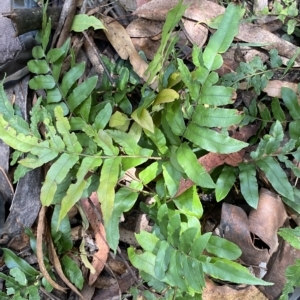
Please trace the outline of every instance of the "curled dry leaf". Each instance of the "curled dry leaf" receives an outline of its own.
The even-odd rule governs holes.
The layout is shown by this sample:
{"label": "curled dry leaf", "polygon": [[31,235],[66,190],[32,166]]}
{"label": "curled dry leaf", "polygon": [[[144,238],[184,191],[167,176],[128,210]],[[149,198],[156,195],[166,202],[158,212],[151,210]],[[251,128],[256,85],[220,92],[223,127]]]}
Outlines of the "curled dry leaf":
{"label": "curled dry leaf", "polygon": [[92,262],[92,266],[96,269],[94,274],[91,273],[89,277],[89,285],[92,285],[97,279],[97,278],[102,271],[104,267],[108,257],[109,249],[106,239],[106,233],[103,225],[101,222],[101,218],[100,205],[99,200],[95,192],[91,194],[90,200],[92,201],[92,205],[88,199],[82,199],[81,202],[82,208],[85,213],[94,232],[96,244],[98,248],[98,251],[94,253]]}
{"label": "curled dry leaf", "polygon": [[224,238],[236,244],[241,248],[242,252],[241,258],[245,263],[250,265],[257,266],[262,262],[267,263],[270,257],[267,249],[260,249],[254,246],[251,236],[249,228],[249,221],[247,215],[243,209],[237,206],[226,203],[223,203],[222,207],[222,211],[220,224],[220,228],[223,234]]}
{"label": "curled dry leaf", "polygon": [[230,204],[224,203],[222,207],[222,213],[221,217],[220,228],[223,233],[223,237],[237,244],[241,248],[242,252],[241,259],[246,263],[250,265],[258,266],[262,263],[267,263],[272,255],[278,248],[278,240],[277,231],[284,223],[287,218],[287,215],[283,203],[278,195],[266,189],[260,189],[260,195],[257,209],[252,209],[248,217],[242,208]]}
{"label": "curled dry leaf", "polygon": [[45,217],[47,209],[47,207],[43,206],[42,205],[39,215],[37,228],[36,249],[36,253],[39,267],[42,274],[49,283],[56,289],[63,292],[66,292],[66,289],[62,287],[53,280],[50,276],[48,272],[44,263],[43,242],[43,238],[45,226],[46,219]]}
{"label": "curled dry leaf", "polygon": [[146,69],[148,68],[148,64],[140,57],[135,48],[131,40],[131,39],[126,30],[123,26],[112,18],[103,15],[102,20],[107,30],[104,32],[111,44],[122,59],[126,60],[129,58],[131,64],[135,72],[145,81],[149,78],[145,74]]}
{"label": "curled dry leaf", "polygon": [[276,251],[278,246],[278,238],[277,233],[278,229],[282,226],[287,218],[287,214],[283,203],[280,197],[276,194],[266,189],[261,189],[259,199],[258,206],[256,210],[252,209],[249,215],[249,227],[250,231],[260,238],[270,249],[269,251],[270,255]]}

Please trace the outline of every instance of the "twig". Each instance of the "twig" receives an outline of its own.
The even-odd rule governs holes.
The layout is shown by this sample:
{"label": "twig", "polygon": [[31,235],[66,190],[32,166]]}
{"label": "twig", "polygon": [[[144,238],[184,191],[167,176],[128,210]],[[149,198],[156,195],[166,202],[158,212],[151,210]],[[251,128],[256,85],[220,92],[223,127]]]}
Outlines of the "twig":
{"label": "twig", "polygon": [[97,49],[96,48],[90,39],[87,33],[84,30],[83,34],[87,41],[89,43],[93,50],[96,56],[98,57],[99,61],[103,68],[105,72],[108,77],[109,80],[114,87],[115,82],[114,84],[114,82],[110,75],[110,74],[101,58],[101,57],[98,53]]}

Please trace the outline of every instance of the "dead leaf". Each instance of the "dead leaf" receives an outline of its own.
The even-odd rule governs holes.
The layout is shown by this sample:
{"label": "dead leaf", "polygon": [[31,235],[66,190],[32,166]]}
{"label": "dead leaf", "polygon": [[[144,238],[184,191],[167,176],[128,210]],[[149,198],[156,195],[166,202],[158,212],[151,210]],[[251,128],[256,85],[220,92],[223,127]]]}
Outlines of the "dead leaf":
{"label": "dead leaf", "polygon": [[220,225],[220,229],[222,233],[222,237],[236,244],[240,247],[242,251],[241,260],[248,265],[257,266],[262,262],[267,263],[270,257],[267,249],[260,249],[254,246],[249,228],[249,221],[246,212],[241,208],[237,206],[226,203],[223,203],[222,208],[221,218]]}
{"label": "dead leaf", "polygon": [[296,94],[298,90],[298,84],[290,82],[288,82],[277,80],[270,80],[269,82],[268,80],[267,86],[262,90],[266,93],[271,97],[276,97],[281,98],[281,89],[282,87],[286,87],[292,89]]}
{"label": "dead leaf", "polygon": [[136,19],[129,24],[126,29],[127,32],[130,37],[139,38],[147,38],[145,37],[151,38],[161,33],[164,23],[160,21],[154,21],[142,18],[138,18],[140,19]]}
{"label": "dead leaf", "polygon": [[215,299],[216,300],[220,299],[225,300],[267,300],[263,293],[259,291],[259,289],[254,286],[250,286],[238,288],[238,286],[234,288],[232,288],[226,285],[221,285],[221,286],[214,284],[211,280],[207,279],[206,280],[206,286],[203,291],[202,299],[205,300],[211,300]]}
{"label": "dead leaf", "polygon": [[256,210],[252,209],[249,215],[249,230],[263,241],[270,248],[269,250],[270,256],[277,250],[278,244],[278,238],[277,233],[278,229],[282,226],[287,218],[287,216],[284,205],[280,197],[276,194],[266,189],[262,188],[260,191],[258,206]]}
{"label": "dead leaf", "polygon": [[202,48],[206,41],[208,36],[208,28],[197,22],[188,19],[182,18],[182,22],[184,26],[184,32],[186,36],[191,43],[196,45],[200,48]]}
{"label": "dead leaf", "polygon": [[300,259],[300,251],[292,247],[289,243],[285,241],[279,236],[279,247],[276,253],[274,253],[268,263],[267,267],[268,271],[266,275],[263,280],[274,283],[274,286],[259,286],[259,289],[269,298],[267,299],[273,300],[278,299],[282,292],[282,289],[286,281],[285,272],[286,268],[294,264],[296,259]]}
{"label": "dead leaf", "polygon": [[45,224],[46,220],[45,215],[46,215],[47,207],[43,206],[42,206],[39,214],[37,230],[36,247],[36,252],[39,268],[42,274],[49,283],[56,289],[63,292],[66,292],[66,289],[57,284],[50,276],[45,266],[44,261],[43,245]]}
{"label": "dead leaf", "polygon": [[107,30],[104,31],[106,36],[116,51],[122,59],[126,60],[129,58],[130,62],[132,65],[135,72],[145,81],[150,77],[145,75],[145,72],[148,67],[148,65],[139,55],[134,47],[130,37],[127,32],[125,28],[119,23],[112,18],[107,16],[102,16],[102,20]]}
{"label": "dead leaf", "polygon": [[101,213],[99,200],[96,191],[90,196],[90,200],[91,200],[93,204],[92,206],[88,199],[82,199],[81,202],[82,208],[85,213],[94,232],[96,244],[98,248],[98,251],[94,253],[92,262],[92,266],[96,269],[94,274],[90,273],[89,280],[89,285],[92,285],[97,279],[97,278],[102,271],[104,267],[107,260],[109,251],[109,247],[106,240],[106,234],[105,229],[101,221]]}

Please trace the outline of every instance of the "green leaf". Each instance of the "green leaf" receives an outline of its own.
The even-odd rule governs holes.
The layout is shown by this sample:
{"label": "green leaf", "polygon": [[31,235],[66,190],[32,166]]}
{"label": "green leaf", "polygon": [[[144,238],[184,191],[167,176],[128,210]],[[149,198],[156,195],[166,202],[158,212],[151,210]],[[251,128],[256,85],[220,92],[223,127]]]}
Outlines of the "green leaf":
{"label": "green leaf", "polygon": [[57,130],[62,136],[63,140],[65,143],[67,150],[72,153],[80,153],[82,152],[82,148],[80,144],[77,140],[75,133],[70,133],[70,129],[71,127],[67,118],[63,116],[63,109],[59,106],[57,106],[54,111],[56,119],[56,124]]}
{"label": "green leaf", "polygon": [[284,112],[281,107],[278,98],[273,98],[271,104],[272,111],[275,119],[281,122],[284,122],[285,120],[285,116]]}
{"label": "green leaf", "polygon": [[101,208],[105,225],[107,224],[112,215],[114,205],[115,193],[115,187],[117,183],[119,176],[119,172],[121,161],[121,157],[117,157],[110,159],[106,159],[103,164],[101,171],[100,179],[100,183],[97,192],[99,200],[101,204]]}
{"label": "green leaf", "polygon": [[221,67],[223,61],[219,53],[224,53],[229,47],[235,36],[237,35],[239,27],[238,26],[241,18],[243,17],[245,10],[240,7],[230,3],[227,8],[217,31],[213,35],[210,39],[209,42],[204,51],[203,56],[204,63],[208,70],[215,70]]}
{"label": "green leaf", "polygon": [[210,253],[222,258],[225,258],[229,260],[235,260],[241,256],[242,252],[240,248],[238,246],[231,242],[221,238],[217,236],[211,236],[206,246],[206,250]]}
{"label": "green leaf", "polygon": [[64,255],[61,260],[62,266],[64,273],[69,280],[79,289],[81,290],[83,288],[84,280],[83,275],[80,269],[77,265],[75,261],[69,257],[65,255]]}
{"label": "green leaf", "polygon": [[133,191],[128,188],[122,188],[115,193],[115,199],[112,213],[111,217],[105,226],[106,235],[106,239],[111,249],[116,252],[118,246],[120,234],[119,233],[119,220],[122,214],[123,213],[128,211],[132,208],[136,201],[139,193]]}
{"label": "green leaf", "polygon": [[117,111],[110,117],[109,122],[109,126],[112,128],[116,128],[120,130],[126,132],[130,124],[130,120],[127,115],[118,111]]}
{"label": "green leaf", "polygon": [[100,111],[95,118],[95,121],[93,125],[96,130],[103,129],[104,129],[110,120],[111,120],[112,116],[112,107],[110,103],[107,103],[104,107],[104,108],[100,110]]}
{"label": "green leaf", "polygon": [[269,286],[274,284],[270,283],[257,278],[250,274],[249,270],[239,264],[225,259],[217,258],[211,258],[206,262],[202,262],[204,272],[210,274],[214,278],[232,282],[240,284],[258,285]]}
{"label": "green leaf", "polygon": [[215,86],[207,86],[209,87],[204,86],[201,90],[200,99],[200,103],[205,104],[216,106],[218,106],[225,105],[233,103],[233,100],[232,100],[235,89],[231,88],[232,87],[219,86],[213,85]]}
{"label": "green leaf", "polygon": [[94,169],[100,166],[102,162],[101,158],[94,157],[90,156],[92,157],[86,157],[82,160],[79,168],[76,175],[76,183],[72,183],[69,187],[66,194],[62,200],[61,201],[61,208],[59,216],[59,222],[66,216],[68,212],[82,196],[84,189],[88,187],[88,183],[85,179],[86,176],[89,171],[94,171]]}
{"label": "green leaf", "polygon": [[137,240],[141,247],[146,251],[155,252],[156,247],[159,240],[153,233],[150,233],[146,231],[142,231],[138,234],[135,234]]}
{"label": "green leaf", "polygon": [[130,74],[129,70],[130,69],[122,67],[121,71],[119,75],[119,78],[117,79],[116,86],[120,91],[125,91],[125,90],[127,86]]}
{"label": "green leaf", "polygon": [[173,103],[166,105],[165,110],[165,117],[168,123],[168,125],[172,131],[175,135],[179,136],[183,134],[186,128],[182,110],[179,101],[174,101]]}
{"label": "green leaf", "polygon": [[53,200],[54,195],[57,189],[57,185],[62,182],[65,177],[66,177],[70,170],[77,162],[79,158],[77,155],[72,155],[65,153],[63,153],[55,162],[50,168],[47,173],[44,184],[43,185],[41,191],[41,199],[42,205],[47,206],[51,205]]}
{"label": "green leaf", "polygon": [[38,144],[38,140],[35,136],[27,135],[29,136],[22,134],[24,133],[17,134],[17,133],[12,127],[11,128],[9,123],[5,121],[2,115],[0,115],[0,136],[1,140],[14,149],[20,151],[24,153],[28,152]]}
{"label": "green leaf", "polygon": [[156,255],[155,266],[155,274],[158,279],[162,280],[165,276],[166,271],[167,271],[170,260],[170,256],[172,249],[172,248],[169,243],[163,240],[164,241],[160,241],[155,245],[158,245],[158,251]]}
{"label": "green leaf", "polygon": [[158,94],[153,104],[154,105],[159,105],[159,104],[172,102],[179,98],[179,93],[172,89],[162,89]]}
{"label": "green leaf", "polygon": [[47,47],[47,46],[50,40],[51,28],[51,19],[48,19],[46,24],[45,27],[43,25],[42,36],[42,46],[45,52]]}
{"label": "green leaf", "polygon": [[43,165],[55,159],[59,154],[59,152],[52,149],[49,145],[49,141],[45,140],[39,144],[31,150],[31,154],[35,154],[34,155],[30,155],[30,154],[24,159],[19,160],[19,163],[28,168],[34,169]]}
{"label": "green leaf", "polygon": [[155,262],[156,256],[153,254],[149,252],[145,252],[141,254],[137,254],[132,246],[127,249],[127,251],[129,259],[133,266],[139,269],[139,270],[151,275],[151,276],[155,277],[155,270],[154,272]]}
{"label": "green leaf", "polygon": [[205,169],[198,161],[196,156],[186,143],[182,143],[176,152],[177,154],[177,158],[178,162],[185,172],[190,179],[198,185],[202,187],[211,188],[215,188],[215,184]]}
{"label": "green leaf", "polygon": [[[201,293],[204,287],[205,287],[205,283],[204,274],[201,262],[200,262],[185,255],[181,255],[181,264],[183,267],[183,272],[187,282],[192,289],[199,293]],[[196,297],[191,298],[196,300]]]}
{"label": "green leaf", "polygon": [[53,103],[57,103],[61,101],[62,97],[62,96],[59,89],[56,87],[52,89],[48,89],[47,92],[47,102],[48,104]]}
{"label": "green leaf", "polygon": [[169,54],[172,50],[172,46],[176,40],[172,39],[172,34],[174,29],[178,23],[181,19],[187,6],[182,4],[182,2],[178,2],[178,3],[174,8],[169,11],[167,15],[166,20],[163,27],[161,41],[159,48],[156,53],[153,59],[150,63],[145,73],[150,75],[148,81],[151,82],[156,75],[156,74],[160,72],[163,68],[164,61]]}
{"label": "green leaf", "polygon": [[47,59],[51,64],[52,62],[52,64],[56,62],[60,59],[65,55],[67,51],[62,47],[60,48],[53,48],[48,51],[47,55]]}
{"label": "green leaf", "polygon": [[153,133],[145,129],[144,131],[145,133],[155,145],[160,154],[165,155],[168,153],[168,148],[166,144],[166,139],[163,133],[159,128],[155,127]]}
{"label": "green leaf", "polygon": [[30,134],[28,123],[21,117],[17,115],[11,103],[8,99],[6,93],[2,84],[0,84],[0,113],[3,114],[4,119],[8,122],[11,127],[15,129],[18,133]]}
{"label": "green leaf", "polygon": [[137,108],[131,115],[132,119],[135,121],[143,128],[150,131],[150,132],[154,132],[154,126],[152,118],[150,114],[146,108],[140,107],[141,108]]}
{"label": "green leaf", "polygon": [[15,253],[8,249],[4,248],[2,248],[4,255],[3,257],[6,265],[9,269],[17,268],[21,270],[22,272],[30,277],[35,277],[39,275],[40,273],[37,271],[24,260],[16,255]]}
{"label": "green leaf", "polygon": [[222,171],[217,180],[216,185],[215,193],[217,202],[218,202],[224,199],[228,194],[233,186],[235,181],[236,181],[236,173],[234,168],[230,166],[226,165],[225,165],[222,170]]}
{"label": "green leaf", "polygon": [[199,219],[201,218],[203,214],[203,210],[201,202],[198,195],[196,186],[194,184],[194,186],[188,189],[183,193],[175,198],[173,201],[176,206],[180,212],[182,212],[184,215],[197,217]]}
{"label": "green leaf", "polygon": [[70,250],[71,250],[73,246],[73,242],[71,236],[71,228],[69,219],[66,215],[61,221],[59,218],[59,214],[61,209],[61,205],[55,205],[51,220],[51,233],[54,243],[59,254],[65,253]]}
{"label": "green leaf", "polygon": [[45,89],[50,89],[54,88],[56,84],[54,79],[52,75],[37,75],[29,81],[29,87],[34,90]]}
{"label": "green leaf", "polygon": [[181,255],[179,252],[175,251],[174,251],[171,253],[170,264],[168,272],[172,277],[176,286],[180,289],[184,291],[187,291],[188,289],[188,284],[185,279],[183,272],[183,267],[181,264]]}
{"label": "green leaf", "polygon": [[254,164],[250,163],[248,164],[244,163],[240,163],[239,166],[240,171],[239,175],[241,192],[246,201],[249,205],[255,209],[257,208],[259,197],[258,189],[258,185],[256,175],[256,167]]}
{"label": "green leaf", "polygon": [[40,75],[41,74],[47,74],[50,70],[50,69],[46,61],[44,60],[30,60],[27,65],[30,72]]}
{"label": "green leaf", "polygon": [[197,124],[201,126],[212,127],[226,127],[231,126],[237,124],[242,121],[242,119],[245,117],[236,110],[232,109],[218,108],[206,107],[202,105],[197,105],[194,112],[192,120]]}
{"label": "green leaf", "polygon": [[70,69],[63,77],[62,82],[60,88],[63,96],[66,97],[68,94],[71,88],[78,79],[83,75],[85,68],[85,62],[80,62],[82,63],[77,64]]}
{"label": "green leaf", "polygon": [[124,152],[128,155],[131,156],[135,156],[139,155],[142,149],[137,143],[132,136],[127,133],[117,130],[106,130],[107,133],[111,136],[114,141],[122,147]]}
{"label": "green leaf", "polygon": [[32,55],[34,59],[40,59],[46,56],[45,55],[45,54],[41,46],[36,46],[32,48]]}
{"label": "green leaf", "polygon": [[93,27],[95,31],[96,30],[101,29],[105,29],[104,25],[103,24],[100,20],[93,16],[89,16],[85,14],[74,15],[73,22],[71,27],[71,31],[72,30],[76,32],[82,32],[86,30],[90,27]]}
{"label": "green leaf", "polygon": [[199,258],[206,247],[207,244],[212,234],[211,232],[208,232],[204,234],[199,236],[200,237],[196,237],[192,244],[191,251],[190,253],[191,257],[198,259]]}
{"label": "green leaf", "polygon": [[257,166],[263,171],[275,190],[281,195],[291,200],[292,201],[294,201],[294,196],[293,189],[288,179],[286,174],[283,170],[279,164],[274,158],[270,157],[266,157],[257,161],[256,162]]}
{"label": "green leaf", "polygon": [[164,162],[162,166],[163,171],[163,175],[165,182],[165,184],[168,190],[171,197],[174,197],[178,190],[180,181],[182,174],[170,163],[172,162]]}
{"label": "green leaf", "polygon": [[98,135],[99,139],[97,139],[97,143],[103,150],[106,155],[113,156],[118,155],[119,151],[118,148],[113,145],[113,141],[110,135],[105,131],[101,129],[98,131]]}
{"label": "green leaf", "polygon": [[299,105],[296,93],[291,89],[289,88],[283,87],[282,86],[281,91],[282,98],[285,104],[289,111],[291,117],[295,120],[299,120],[300,118],[300,105]]}
{"label": "green leaf", "polygon": [[300,227],[295,227],[297,228],[280,228],[278,232],[278,236],[279,235],[296,249],[300,249]]}
{"label": "green leaf", "polygon": [[204,149],[211,152],[227,154],[236,152],[248,146],[248,143],[243,142],[224,135],[217,132],[208,128],[201,127],[194,123],[190,123],[184,135],[184,137]]}
{"label": "green leaf", "polygon": [[95,88],[97,83],[98,77],[94,76],[89,78],[75,88],[69,96],[68,96],[67,100],[70,110],[73,112],[75,108],[79,106],[92,92]]}
{"label": "green leaf", "polygon": [[192,76],[188,68],[185,63],[181,59],[177,59],[178,67],[178,69],[182,78],[182,80],[186,86],[189,91],[191,98],[191,99],[195,101],[198,100],[199,96],[200,87],[199,86],[192,78]]}
{"label": "green leaf", "polygon": [[22,271],[18,268],[11,268],[9,274],[10,272],[10,274],[16,281],[17,282],[21,285],[23,286],[27,286],[28,282],[27,278],[26,277],[26,276],[23,271]]}
{"label": "green leaf", "polygon": [[162,164],[159,162],[154,162],[148,166],[141,171],[138,176],[139,176],[139,178],[143,183],[145,185],[147,184],[157,177],[162,171]]}

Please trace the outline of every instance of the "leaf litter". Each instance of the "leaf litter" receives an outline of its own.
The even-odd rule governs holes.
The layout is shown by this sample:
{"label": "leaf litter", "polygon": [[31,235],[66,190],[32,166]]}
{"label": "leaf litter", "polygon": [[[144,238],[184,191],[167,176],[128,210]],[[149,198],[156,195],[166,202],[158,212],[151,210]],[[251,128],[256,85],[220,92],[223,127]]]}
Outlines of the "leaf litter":
{"label": "leaf litter", "polygon": [[[275,187],[270,183],[273,179],[260,175],[264,188],[260,188],[258,203],[251,207],[240,200],[241,195],[236,186],[226,198],[225,204],[221,205],[213,199],[205,203],[206,193],[201,194],[206,218],[210,220],[203,224],[203,231],[212,231],[239,245],[242,250],[241,261],[247,265],[254,266],[253,273],[261,279],[265,275],[264,280],[276,283],[274,287],[252,286],[241,289],[232,288],[229,284],[223,283],[206,278],[206,287],[203,292],[202,299],[237,299],[241,298],[274,299],[279,296],[285,283],[284,272],[287,266],[291,265],[299,255],[299,251],[293,251],[288,243],[277,237],[278,228],[289,226],[285,205],[280,196],[274,192]],[[123,1],[122,7],[111,7],[99,17],[96,13],[97,21],[96,25],[86,16],[78,23],[79,27],[71,27],[76,11],[75,1],[65,1],[53,43],[59,35],[57,46],[63,45],[70,33],[70,28],[76,31],[84,31],[84,41],[78,39],[73,32],[73,48],[87,54],[81,58],[90,64],[90,72],[98,74],[103,78],[104,66],[101,56],[107,57],[115,63],[117,57],[129,61],[134,71],[142,81],[147,82],[149,75],[145,74],[149,61],[153,59],[159,48],[163,27],[167,14],[178,2],[174,0],[165,1],[154,0],[150,1],[137,1],[134,6]],[[120,224],[120,239],[124,244],[117,251],[118,255],[113,255],[109,251],[101,208],[101,193],[95,194],[80,201],[84,231],[90,238],[90,243],[95,247],[93,251],[85,247],[85,255],[92,258],[84,262],[87,281],[82,291],[88,291],[88,286],[97,286],[87,297],[80,293],[64,275],[52,240],[48,232],[49,244],[55,270],[65,284],[73,291],[84,299],[110,299],[123,293],[128,293],[130,288],[137,282],[136,270],[128,264],[124,249],[129,245],[137,246],[134,234],[142,230],[151,231],[152,227],[146,214],[139,211],[138,216],[130,207],[128,213],[122,215],[123,220]],[[223,14],[225,10],[223,6],[215,2],[206,1],[186,0],[182,5],[188,5],[180,23],[181,32],[175,31],[171,35],[180,37],[176,43],[187,61],[191,61],[192,51],[192,44],[205,49],[209,36],[214,34],[216,28],[214,24],[219,22],[217,17]],[[267,50],[276,49],[282,61],[289,65],[288,59],[294,59],[294,67],[299,63],[298,46],[271,32],[263,22],[254,24],[246,20],[240,24],[238,33],[235,38],[241,46],[240,61],[248,63],[253,56],[269,57],[263,55]],[[7,218],[1,214],[3,227],[1,245],[5,247],[14,235],[21,235],[22,226],[32,227],[38,213],[39,204],[33,201],[35,210],[27,210],[27,222],[17,206],[22,203],[26,210],[26,203],[21,202],[20,193],[27,198],[38,199],[37,190],[31,191],[19,181],[13,200],[9,198],[10,212]],[[198,159],[198,163],[208,172],[224,166],[236,167],[243,162],[249,162],[251,151],[258,151],[253,144],[235,153],[216,153],[209,151]],[[37,227],[36,254],[39,267],[44,277],[57,289],[63,291],[67,291],[51,279],[44,263],[43,244],[43,233],[48,227],[44,206],[41,210]],[[289,87],[297,94],[299,80],[289,79],[289,71],[281,79],[269,80],[262,90],[266,96],[282,98],[282,87]],[[262,120],[239,128],[229,127],[230,137],[246,143],[251,137],[255,139],[259,131],[263,130],[262,123],[268,119],[262,114]],[[239,51],[235,50],[227,57],[225,52],[223,64],[218,72],[235,73],[238,65],[235,54]],[[180,195],[195,184],[190,178],[181,178],[175,197]],[[129,174],[118,183],[125,186],[134,185],[135,180],[143,169],[134,169],[134,176]],[[30,178],[25,184],[39,186],[42,180],[40,175],[30,172]],[[1,179],[1,187],[12,174],[13,170],[4,169],[5,179]],[[122,19],[129,15],[136,16],[127,26],[122,25]],[[237,87],[242,93],[249,88],[249,83],[243,82]],[[267,5],[264,1],[257,1],[255,9],[258,11]],[[11,197],[11,182],[2,190]],[[97,38],[105,41],[107,48],[98,47]],[[100,28],[99,19],[105,28],[98,37],[96,30]],[[157,89],[158,81],[155,77],[151,83],[153,90]],[[298,215],[295,210],[287,211],[297,221]],[[28,242],[19,245],[19,251],[26,247]],[[119,276],[125,272],[128,276],[125,281]],[[0,162],[10,161],[6,150],[6,156]],[[136,114],[131,116],[138,122],[140,116]],[[144,51],[145,58],[139,54],[140,49]],[[17,220],[16,225],[11,222],[11,217]],[[85,0],[80,11],[84,13]],[[21,114],[27,115],[26,107]],[[130,237],[121,236],[127,232]],[[70,64],[70,56],[65,63]],[[108,262],[111,255],[113,263]],[[111,267],[114,263],[120,267]],[[87,238],[84,246],[89,243]],[[237,102],[233,96],[232,102]],[[246,109],[251,109],[249,103]],[[149,111],[141,110],[144,114]],[[94,30],[88,29],[92,25]],[[149,205],[148,200],[143,200]],[[81,50],[83,43],[85,47]]]}

